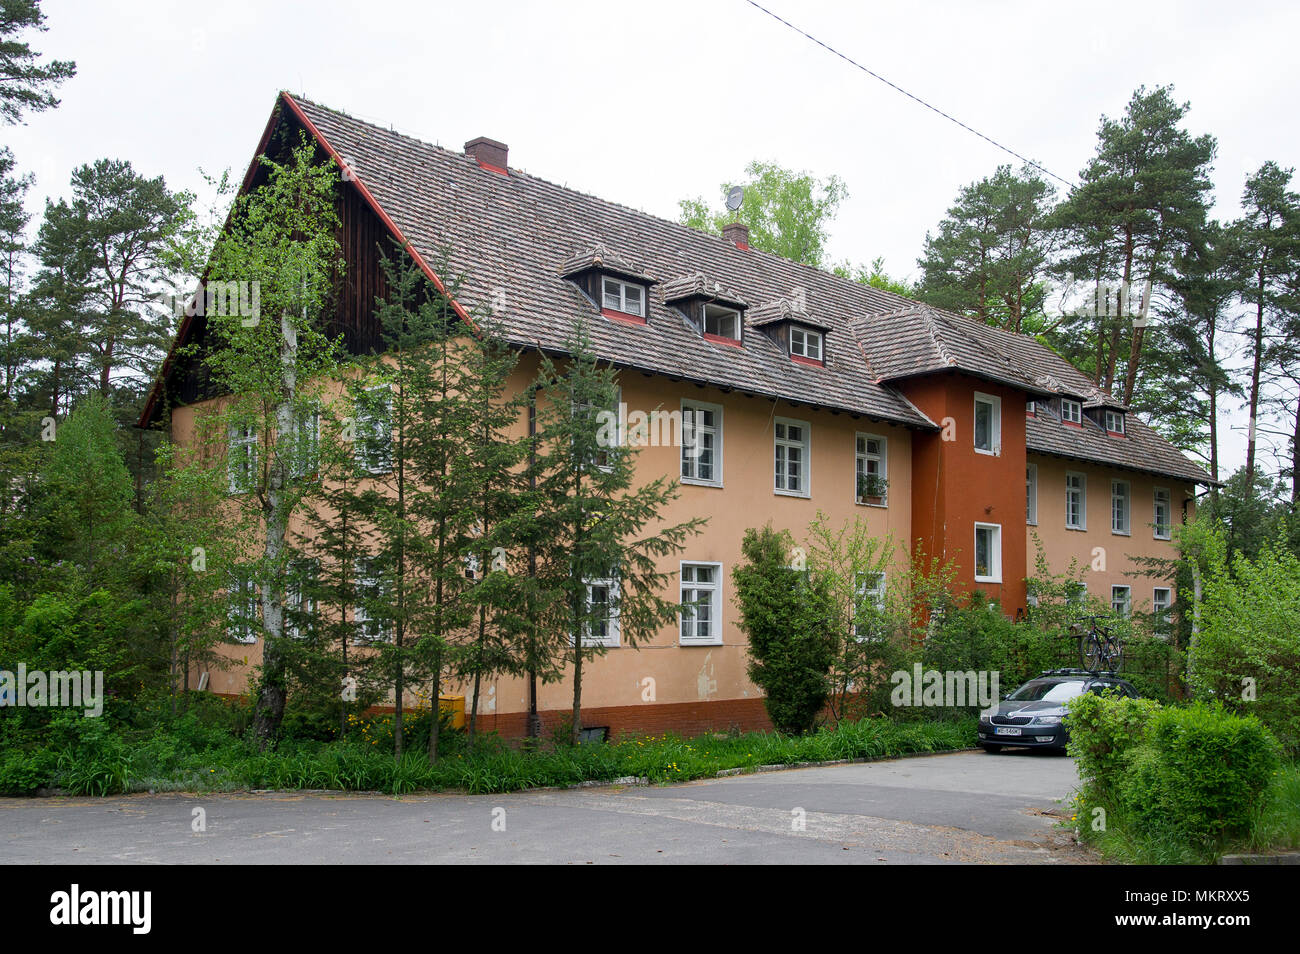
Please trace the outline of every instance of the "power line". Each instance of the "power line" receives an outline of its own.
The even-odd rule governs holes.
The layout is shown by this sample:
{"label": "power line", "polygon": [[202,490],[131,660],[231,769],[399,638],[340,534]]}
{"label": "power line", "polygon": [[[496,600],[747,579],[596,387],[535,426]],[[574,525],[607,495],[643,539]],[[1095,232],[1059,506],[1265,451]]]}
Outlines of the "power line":
{"label": "power line", "polygon": [[906,90],[790,22],[753,0],[745,0],[752,6],[858,69],[883,83],[912,100],[978,137],[1065,185],[1071,189],[1075,188],[1075,184],[1057,175],[1046,168],[973,128],[928,102]]}

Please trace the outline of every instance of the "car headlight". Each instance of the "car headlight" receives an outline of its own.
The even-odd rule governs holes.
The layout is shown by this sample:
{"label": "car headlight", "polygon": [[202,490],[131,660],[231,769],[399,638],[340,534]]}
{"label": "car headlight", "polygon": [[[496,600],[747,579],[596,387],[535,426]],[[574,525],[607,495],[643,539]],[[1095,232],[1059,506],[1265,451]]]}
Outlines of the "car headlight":
{"label": "car headlight", "polygon": [[1064,716],[1035,716],[1030,724],[1039,725],[1059,725],[1062,721]]}

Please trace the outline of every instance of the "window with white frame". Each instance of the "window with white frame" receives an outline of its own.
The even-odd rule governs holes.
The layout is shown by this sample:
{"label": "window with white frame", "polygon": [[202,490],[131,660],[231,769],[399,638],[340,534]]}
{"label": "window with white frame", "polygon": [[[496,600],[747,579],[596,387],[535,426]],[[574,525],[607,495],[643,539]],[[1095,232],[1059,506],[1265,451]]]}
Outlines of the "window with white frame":
{"label": "window with white frame", "polygon": [[977,453],[996,455],[1000,453],[1000,420],[1001,398],[976,392],[974,402],[974,446]]}
{"label": "window with white frame", "polygon": [[884,638],[884,634],[873,624],[879,622],[886,606],[886,576],[884,572],[870,572],[858,575],[856,582],[856,599],[854,610],[853,630],[855,639],[861,642],[878,641]]}
{"label": "window with white frame", "polygon": [[645,294],[642,286],[606,276],[602,280],[602,307],[607,309],[642,318],[646,317],[645,306]]}
{"label": "window with white frame", "polygon": [[616,579],[611,577],[586,581],[587,601],[586,608],[587,620],[583,628],[583,646],[593,646],[618,647],[620,643],[619,624],[617,608],[618,594],[618,585]]}
{"label": "window with white frame", "polygon": [[391,391],[387,384],[363,389],[358,398],[356,408],[355,433],[355,453],[358,464],[371,473],[383,473],[391,470],[392,438],[391,405]]}
{"label": "window with white frame", "polygon": [[310,477],[318,472],[320,413],[314,409],[301,412],[295,418],[286,451],[291,455],[290,470],[291,476],[295,478]]}
{"label": "window with white frame", "polygon": [[1128,481],[1118,480],[1111,480],[1112,524],[1112,533],[1126,535],[1130,534],[1130,485]]}
{"label": "window with white frame", "polygon": [[722,486],[723,470],[723,410],[721,406],[702,402],[682,400],[682,427],[681,478],[683,482],[716,486]]}
{"label": "window with white frame", "polygon": [[309,632],[316,613],[316,602],[313,594],[319,569],[318,561],[311,559],[291,561],[286,575],[284,633],[291,638],[301,638]]}
{"label": "window with white frame", "polygon": [[1080,402],[1064,398],[1061,399],[1061,416],[1063,421],[1070,423],[1081,424],[1082,418],[1082,406]]}
{"label": "window with white frame", "polygon": [[1111,590],[1111,603],[1112,611],[1119,615],[1126,617],[1130,615],[1131,605],[1131,587],[1124,585],[1112,585]]}
{"label": "window with white frame", "polygon": [[259,594],[251,569],[240,567],[232,573],[227,596],[227,638],[235,642],[246,644],[257,643],[259,628]]}
{"label": "window with white frame", "polygon": [[790,351],[792,355],[819,361],[823,360],[823,337],[822,332],[793,324],[790,329]]}
{"label": "window with white frame", "polygon": [[1172,589],[1167,587],[1157,587],[1153,589],[1152,612],[1153,617],[1152,624],[1154,632],[1161,634],[1168,632],[1169,624],[1169,612],[1172,605]]}
{"label": "window with white frame", "polygon": [[1105,413],[1105,424],[1107,432],[1122,434],[1125,432],[1124,421],[1124,413],[1117,411],[1107,410]]}
{"label": "window with white frame", "polygon": [[1066,472],[1066,528],[1082,530],[1086,529],[1086,475],[1078,472]]}
{"label": "window with white frame", "polygon": [[1026,522],[1030,525],[1037,525],[1038,521],[1037,509],[1038,493],[1038,468],[1036,463],[1028,463],[1026,467]]}
{"label": "window with white frame", "polygon": [[388,640],[391,636],[389,621],[381,613],[387,599],[387,589],[377,562],[369,558],[359,558],[355,565],[355,582],[356,604],[354,608],[354,621],[357,640],[365,641]]}
{"label": "window with white frame", "polygon": [[711,303],[705,303],[703,307],[703,332],[725,338],[739,340],[741,327],[740,312],[736,309]]}
{"label": "window with white frame", "polygon": [[1153,535],[1155,539],[1166,540],[1171,539],[1171,492],[1165,488],[1155,488],[1153,499]]}
{"label": "window with white frame", "polygon": [[232,424],[228,429],[228,482],[229,492],[233,494],[246,492],[252,489],[256,482],[258,463],[258,432],[256,427],[250,424]]}
{"label": "window with white frame", "polygon": [[809,427],[806,422],[777,418],[774,423],[774,436],[775,492],[782,495],[809,496]]}
{"label": "window with white frame", "polygon": [[1027,399],[1026,404],[1026,416],[1036,416],[1036,408],[1037,402],[1033,399]]}
{"label": "window with white frame", "polygon": [[974,574],[976,582],[985,582],[1000,583],[1002,579],[1001,572],[1001,526],[996,524],[975,523],[975,559]]}
{"label": "window with white frame", "polygon": [[856,503],[884,507],[887,503],[887,438],[878,435],[859,433],[856,435],[855,458],[855,477]]}
{"label": "window with white frame", "polygon": [[1067,605],[1074,606],[1080,606],[1084,603],[1087,593],[1087,588],[1085,583],[1081,581],[1069,581],[1066,585],[1066,599]]}
{"label": "window with white frame", "polygon": [[680,639],[683,644],[721,643],[720,592],[722,567],[720,563],[683,563],[681,565],[681,592]]}

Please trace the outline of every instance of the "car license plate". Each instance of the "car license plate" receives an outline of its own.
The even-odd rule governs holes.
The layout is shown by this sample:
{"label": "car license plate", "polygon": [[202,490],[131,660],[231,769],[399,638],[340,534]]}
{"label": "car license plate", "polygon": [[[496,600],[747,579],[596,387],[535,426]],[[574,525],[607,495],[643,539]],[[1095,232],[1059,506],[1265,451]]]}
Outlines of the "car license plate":
{"label": "car license plate", "polygon": [[1021,735],[1022,730],[1018,727],[996,727],[994,734],[1006,736],[1017,736]]}

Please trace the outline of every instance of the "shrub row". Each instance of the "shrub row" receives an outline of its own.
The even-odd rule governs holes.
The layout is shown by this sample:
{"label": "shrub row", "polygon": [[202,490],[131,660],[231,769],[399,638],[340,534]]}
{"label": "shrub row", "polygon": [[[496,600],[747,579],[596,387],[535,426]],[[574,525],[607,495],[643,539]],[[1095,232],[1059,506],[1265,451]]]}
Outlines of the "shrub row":
{"label": "shrub row", "polygon": [[1079,831],[1086,837],[1094,837],[1095,808],[1105,809],[1103,832],[1121,825],[1136,839],[1180,843],[1195,855],[1205,856],[1234,841],[1248,840],[1266,807],[1279,762],[1277,741],[1257,718],[1238,716],[1217,707],[1199,703],[1185,707],[1162,707],[1148,700],[1134,700],[1087,694],[1072,701],[1069,708],[1070,752],[1076,759],[1082,784],[1078,802]]}

